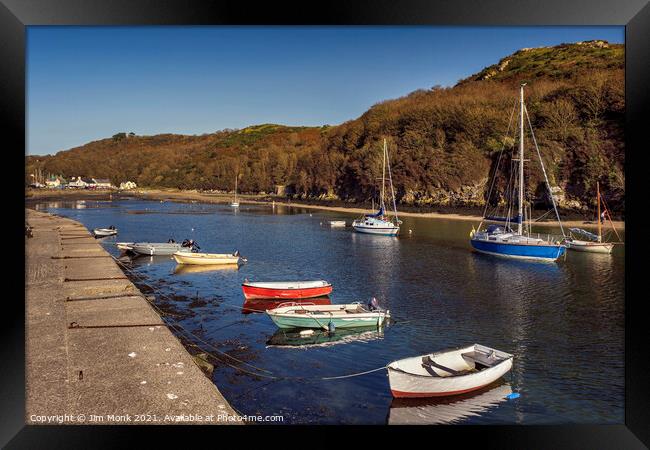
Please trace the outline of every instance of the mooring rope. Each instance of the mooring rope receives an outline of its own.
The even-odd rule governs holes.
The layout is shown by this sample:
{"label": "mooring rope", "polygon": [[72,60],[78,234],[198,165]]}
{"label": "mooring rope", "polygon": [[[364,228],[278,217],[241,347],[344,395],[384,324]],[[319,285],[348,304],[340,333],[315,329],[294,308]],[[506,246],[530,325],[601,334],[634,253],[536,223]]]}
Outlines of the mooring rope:
{"label": "mooring rope", "polygon": [[[350,378],[364,375],[385,369],[388,366],[383,366],[360,372],[336,376],[320,377],[291,377],[274,375],[271,371],[258,367],[234,357],[220,350],[210,343],[205,341],[188,330],[178,323],[172,323],[165,319],[166,312],[150,301],[149,303],[160,315],[166,325],[174,329],[196,347],[215,360],[241,372],[246,373],[252,376],[277,380],[310,381],[326,381]],[[239,363],[252,368],[259,372],[266,372],[264,373],[258,373],[247,370],[223,360],[196,343],[196,340],[208,346],[221,355],[225,356]],[[130,269],[121,261],[111,255],[118,265],[124,269],[129,274],[133,275],[141,283],[156,293],[156,289],[144,280],[144,277]],[[156,294],[163,299],[174,300],[164,294],[158,293]],[[250,309],[239,307],[242,309]]]}

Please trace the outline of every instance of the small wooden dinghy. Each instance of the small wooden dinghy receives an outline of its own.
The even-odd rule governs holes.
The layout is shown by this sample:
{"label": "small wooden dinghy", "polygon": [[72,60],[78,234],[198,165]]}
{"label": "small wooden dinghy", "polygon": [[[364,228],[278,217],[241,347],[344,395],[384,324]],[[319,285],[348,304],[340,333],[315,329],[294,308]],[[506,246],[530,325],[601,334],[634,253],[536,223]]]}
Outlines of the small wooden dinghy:
{"label": "small wooden dinghy", "polygon": [[332,285],[326,281],[322,280],[316,281],[296,281],[274,282],[251,282],[245,281],[242,285],[243,294],[246,299],[259,299],[263,298],[270,299],[303,299],[319,297],[327,295],[332,292]]}
{"label": "small wooden dinghy", "polygon": [[461,394],[479,389],[492,383],[509,371],[512,367],[513,355],[477,344],[463,348],[443,351],[431,354],[403,359],[390,363],[387,367],[391,392],[394,398],[449,396]]}
{"label": "small wooden dinghy", "polygon": [[173,257],[178,264],[208,265],[229,264],[237,264],[241,261],[241,257],[237,253],[231,254],[223,254],[184,252],[173,252]]}
{"label": "small wooden dinghy", "polygon": [[104,228],[94,228],[93,233],[96,238],[101,237],[105,237],[110,236],[117,235],[118,231],[114,226],[110,226],[112,227]]}
{"label": "small wooden dinghy", "polygon": [[386,318],[390,317],[390,311],[376,310],[372,311],[365,308],[358,302],[350,304],[328,305],[311,305],[302,303],[293,303],[266,311],[269,316],[279,328],[320,328],[329,330],[332,325],[337,328],[369,327],[367,326],[381,327]]}
{"label": "small wooden dinghy", "polygon": [[566,241],[565,245],[571,250],[583,252],[597,253],[601,253],[610,254],[614,246],[614,243],[608,242],[595,242],[572,239]]}
{"label": "small wooden dinghy", "polygon": [[132,242],[117,242],[115,245],[120,251],[125,253],[128,252],[132,252],[132,247],[134,243]]}

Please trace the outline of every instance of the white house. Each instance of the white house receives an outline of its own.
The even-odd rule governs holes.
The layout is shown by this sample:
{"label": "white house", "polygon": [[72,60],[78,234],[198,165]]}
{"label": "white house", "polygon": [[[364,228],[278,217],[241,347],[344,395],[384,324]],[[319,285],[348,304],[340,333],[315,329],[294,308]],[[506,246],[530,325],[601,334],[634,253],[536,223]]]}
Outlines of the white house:
{"label": "white house", "polygon": [[93,178],[92,181],[93,181],[96,188],[101,189],[110,189],[114,188],[114,187],[109,179],[97,179]]}
{"label": "white house", "polygon": [[124,190],[128,190],[137,188],[137,186],[135,182],[129,181],[125,181],[127,182],[122,182],[119,187],[119,189]]}
{"label": "white house", "polygon": [[49,188],[57,188],[61,186],[64,182],[60,177],[51,177],[45,181],[45,185]]}
{"label": "white house", "polygon": [[77,177],[72,177],[70,183],[67,185],[72,188],[85,188],[88,184],[83,180],[81,176]]}

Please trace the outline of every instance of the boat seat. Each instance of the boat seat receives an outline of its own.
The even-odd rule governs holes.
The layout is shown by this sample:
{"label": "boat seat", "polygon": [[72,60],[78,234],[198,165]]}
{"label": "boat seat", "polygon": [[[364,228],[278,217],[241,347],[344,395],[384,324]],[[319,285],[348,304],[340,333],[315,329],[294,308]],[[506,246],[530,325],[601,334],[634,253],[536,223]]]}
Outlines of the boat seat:
{"label": "boat seat", "polygon": [[439,376],[433,369],[433,367],[444,371],[449,373],[453,375],[459,375],[460,372],[442,365],[437,363],[431,359],[429,355],[422,357],[422,367],[426,369],[428,373],[434,376]]}
{"label": "boat seat", "polygon": [[462,353],[461,356],[469,360],[479,364],[486,367],[491,367],[501,360],[497,357],[491,357],[483,353],[474,351],[469,351],[471,352]]}

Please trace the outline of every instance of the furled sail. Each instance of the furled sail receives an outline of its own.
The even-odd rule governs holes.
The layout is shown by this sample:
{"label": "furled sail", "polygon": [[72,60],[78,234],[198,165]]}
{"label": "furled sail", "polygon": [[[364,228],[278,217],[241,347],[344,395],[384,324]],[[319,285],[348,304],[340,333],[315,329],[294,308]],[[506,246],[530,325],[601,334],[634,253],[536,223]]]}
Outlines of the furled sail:
{"label": "furled sail", "polygon": [[580,228],[570,228],[571,233],[572,232],[588,238],[589,239],[593,241],[598,241],[598,237],[597,235]]}
{"label": "furled sail", "polygon": [[378,212],[374,214],[366,214],[366,217],[379,217],[383,216],[385,212],[384,207],[382,204]]}

